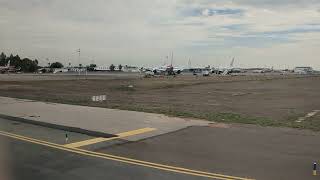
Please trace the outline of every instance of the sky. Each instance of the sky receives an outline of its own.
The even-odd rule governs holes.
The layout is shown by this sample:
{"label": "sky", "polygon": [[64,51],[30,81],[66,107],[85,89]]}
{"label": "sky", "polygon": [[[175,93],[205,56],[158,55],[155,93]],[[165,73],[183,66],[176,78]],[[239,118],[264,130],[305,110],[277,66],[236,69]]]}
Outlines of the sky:
{"label": "sky", "polygon": [[106,66],[112,64],[123,64],[143,66],[156,66],[171,62],[167,58],[173,51],[173,62],[175,66],[188,66],[189,58],[193,66],[206,66],[223,67],[228,65],[233,57],[235,57],[235,67],[259,67],[292,68],[296,66],[312,66],[316,69],[320,69],[320,0],[314,0],[90,0],[0,0],[0,50],[8,54],[18,54],[22,57],[36,58],[43,64],[55,61],[74,64],[79,64],[77,49],[81,50],[80,63],[85,64],[95,63],[99,66]]}

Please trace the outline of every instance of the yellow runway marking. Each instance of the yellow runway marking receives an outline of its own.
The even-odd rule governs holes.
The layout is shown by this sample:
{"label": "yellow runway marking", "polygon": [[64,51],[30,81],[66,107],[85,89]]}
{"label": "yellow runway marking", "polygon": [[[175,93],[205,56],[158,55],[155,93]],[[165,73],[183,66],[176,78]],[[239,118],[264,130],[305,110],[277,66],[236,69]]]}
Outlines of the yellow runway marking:
{"label": "yellow runway marking", "polygon": [[95,138],[78,142],[67,144],[66,143],[65,147],[72,148],[76,148],[89,145],[112,140],[126,137],[136,135],[145,133],[156,130],[155,128],[141,128],[143,129],[139,129],[122,133],[116,134],[118,136],[109,138],[105,138],[99,137],[101,138]]}
{"label": "yellow runway marking", "polygon": [[69,148],[62,145],[57,144],[40,140],[27,137],[10,133],[6,132],[0,131],[0,135],[20,140],[49,147],[56,149],[67,151],[82,155],[110,160],[141,166],[157,169],[167,171],[183,174],[187,174],[190,175],[210,178],[214,179],[225,180],[254,180],[252,179],[238,177],[219,174],[200,171],[189,169],[172,166],[165,165],[144,161],[142,161],[134,159],[117,156],[109,154],[97,153],[97,152],[85,150],[77,148]]}

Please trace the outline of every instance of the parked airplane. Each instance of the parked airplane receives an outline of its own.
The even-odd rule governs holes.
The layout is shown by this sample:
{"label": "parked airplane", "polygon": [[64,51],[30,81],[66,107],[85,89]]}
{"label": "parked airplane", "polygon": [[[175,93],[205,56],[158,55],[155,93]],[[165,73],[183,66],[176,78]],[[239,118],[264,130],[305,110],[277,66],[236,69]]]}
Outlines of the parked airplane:
{"label": "parked airplane", "polygon": [[[183,69],[182,68],[174,67],[173,64],[173,52],[171,55],[171,64],[169,65],[164,65],[162,66],[149,69],[150,72],[150,70],[156,75],[174,75],[179,74],[181,73]],[[168,60],[168,55],[167,58]]]}
{"label": "parked airplane", "polygon": [[180,74],[182,71],[182,69],[177,67],[171,66],[173,65],[167,65],[169,66],[164,66],[152,68],[152,70],[154,73],[155,74],[171,75],[173,75]]}
{"label": "parked airplane", "polygon": [[233,72],[233,70],[237,70],[239,68],[233,68],[233,64],[234,64],[235,59],[234,57],[230,63],[229,67],[223,68],[217,68],[219,69],[215,72],[218,74],[225,75],[227,75]]}
{"label": "parked airplane", "polygon": [[69,69],[67,68],[56,68],[53,70],[53,74],[60,73],[64,73],[69,71]]}
{"label": "parked airplane", "polygon": [[252,69],[252,72],[255,73],[270,73],[274,71],[273,68],[274,67],[270,68],[258,68]]}
{"label": "parked airplane", "polygon": [[12,72],[16,72],[20,70],[20,69],[15,68],[14,66],[10,66],[10,60],[9,60],[6,66],[0,66],[0,73]]}

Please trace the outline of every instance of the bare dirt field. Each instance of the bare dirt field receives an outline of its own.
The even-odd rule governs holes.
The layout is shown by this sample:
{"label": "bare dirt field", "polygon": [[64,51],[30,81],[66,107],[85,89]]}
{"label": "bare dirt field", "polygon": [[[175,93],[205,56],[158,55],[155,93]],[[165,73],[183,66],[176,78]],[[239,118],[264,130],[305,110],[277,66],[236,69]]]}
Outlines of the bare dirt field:
{"label": "bare dirt field", "polygon": [[[225,76],[199,77],[187,75],[175,77],[142,78],[135,74],[134,76],[126,75],[92,75],[85,78],[80,78],[74,75],[51,75],[47,76],[27,75],[0,75],[0,96],[4,96],[38,100],[43,101],[91,106],[95,106],[149,112],[161,113],[174,116],[179,116],[204,119],[220,122],[244,123],[268,126],[282,126],[320,130],[320,119],[317,114],[312,117],[308,117],[300,122],[296,122],[299,117],[303,117],[312,111],[320,109],[320,76],[315,76],[309,77],[270,75],[248,76]],[[103,102],[92,102],[91,97],[95,95],[107,95],[107,100]]]}

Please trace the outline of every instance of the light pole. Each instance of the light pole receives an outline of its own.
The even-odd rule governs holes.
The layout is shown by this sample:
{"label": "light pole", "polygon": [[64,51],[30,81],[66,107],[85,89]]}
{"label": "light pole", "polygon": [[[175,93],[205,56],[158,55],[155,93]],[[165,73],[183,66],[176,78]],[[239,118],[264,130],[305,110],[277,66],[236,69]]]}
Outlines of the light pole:
{"label": "light pole", "polygon": [[81,48],[77,49],[78,55],[78,66],[79,64],[78,73],[79,77],[80,75],[80,69],[81,71],[80,67],[81,69],[80,64],[80,54],[81,56],[80,52],[81,53],[80,49]]}
{"label": "light pole", "polygon": [[48,58],[46,58],[48,66],[49,68],[50,66],[50,62]]}

